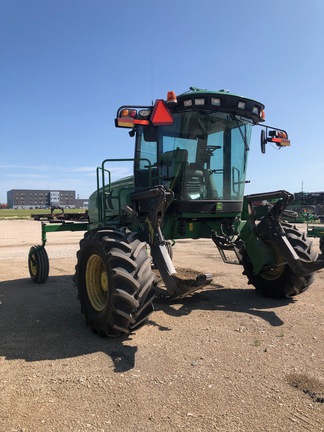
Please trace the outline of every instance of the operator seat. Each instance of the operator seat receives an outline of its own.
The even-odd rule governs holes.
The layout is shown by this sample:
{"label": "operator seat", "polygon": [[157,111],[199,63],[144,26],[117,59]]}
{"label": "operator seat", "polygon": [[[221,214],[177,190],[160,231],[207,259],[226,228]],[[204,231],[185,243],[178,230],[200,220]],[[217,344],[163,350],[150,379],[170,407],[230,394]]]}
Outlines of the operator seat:
{"label": "operator seat", "polygon": [[191,163],[187,166],[184,184],[184,195],[186,199],[195,200],[203,199],[212,200],[218,199],[218,195],[216,186],[215,181],[212,174],[209,169],[206,169],[199,164],[195,163]]}
{"label": "operator seat", "polygon": [[204,178],[204,174],[203,170],[200,165],[195,163],[191,163],[187,165],[184,184],[184,195],[186,199],[200,199],[204,198],[205,193]]}
{"label": "operator seat", "polygon": [[162,182],[165,186],[171,189],[175,194],[175,198],[180,198],[182,190],[183,184],[184,175],[187,164],[188,156],[188,151],[184,149],[177,148],[177,149],[165,152],[161,156],[160,161]]}

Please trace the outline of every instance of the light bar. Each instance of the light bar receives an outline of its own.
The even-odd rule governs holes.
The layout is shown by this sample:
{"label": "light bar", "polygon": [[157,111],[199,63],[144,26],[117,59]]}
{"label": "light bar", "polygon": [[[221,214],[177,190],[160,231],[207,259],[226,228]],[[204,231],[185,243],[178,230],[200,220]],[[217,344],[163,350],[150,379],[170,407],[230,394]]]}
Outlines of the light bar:
{"label": "light bar", "polygon": [[[115,120],[116,127],[133,128],[137,125],[141,125],[146,126],[150,124],[149,117],[151,113],[151,109],[148,108],[126,106],[128,107],[122,107],[118,110],[117,117]],[[141,108],[140,111],[137,110]]]}

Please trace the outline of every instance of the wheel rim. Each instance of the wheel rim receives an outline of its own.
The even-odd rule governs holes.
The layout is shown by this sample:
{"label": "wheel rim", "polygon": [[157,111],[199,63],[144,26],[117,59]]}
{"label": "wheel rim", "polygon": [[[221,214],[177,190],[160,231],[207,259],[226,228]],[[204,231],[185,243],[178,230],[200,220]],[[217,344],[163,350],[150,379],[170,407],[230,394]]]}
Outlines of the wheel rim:
{"label": "wheel rim", "polygon": [[86,270],[86,286],[88,297],[93,308],[97,311],[102,311],[105,307],[108,295],[109,289],[108,276],[104,264],[102,260],[99,256],[94,254],[95,255],[91,255],[87,263]]}
{"label": "wheel rim", "polygon": [[275,268],[261,273],[260,276],[265,279],[268,280],[275,280],[279,278],[283,273],[285,269],[285,265],[284,264],[286,261],[282,254],[281,254],[279,249],[276,245],[269,241],[265,241],[265,242],[272,250],[275,256],[275,262],[279,266]]}
{"label": "wheel rim", "polygon": [[29,256],[29,266],[30,272],[32,276],[35,276],[37,272],[36,258],[34,252],[33,254]]}

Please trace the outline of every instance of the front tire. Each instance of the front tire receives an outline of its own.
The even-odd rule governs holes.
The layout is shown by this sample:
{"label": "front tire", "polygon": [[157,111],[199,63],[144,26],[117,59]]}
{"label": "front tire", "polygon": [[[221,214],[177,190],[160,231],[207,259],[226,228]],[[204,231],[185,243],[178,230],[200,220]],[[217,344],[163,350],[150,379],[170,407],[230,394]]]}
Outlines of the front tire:
{"label": "front tire", "polygon": [[113,337],[129,333],[145,324],[153,309],[152,303],[154,296],[151,289],[154,278],[146,248],[146,244],[139,240],[137,234],[125,229],[116,230],[108,229],[100,229],[87,232],[80,244],[80,249],[77,254],[77,260],[75,279],[78,290],[78,295],[81,305],[81,312],[85,315],[86,321],[94,331],[102,335]]}
{"label": "front tire", "polygon": [[[269,239],[264,241],[273,252],[276,258],[277,267],[260,273],[256,275],[253,272],[253,266],[245,250],[242,254],[242,264],[244,268],[243,274],[247,276],[249,284],[253,284],[257,292],[267,297],[280,298],[293,297],[307,290],[313,281],[314,277],[313,273],[302,276],[296,276],[285,262],[285,260],[277,246]],[[282,223],[282,227],[286,234],[288,240],[299,257],[306,260],[314,261],[317,259],[317,255],[312,246],[312,242],[307,238],[306,233],[299,231],[296,226],[286,223]]]}

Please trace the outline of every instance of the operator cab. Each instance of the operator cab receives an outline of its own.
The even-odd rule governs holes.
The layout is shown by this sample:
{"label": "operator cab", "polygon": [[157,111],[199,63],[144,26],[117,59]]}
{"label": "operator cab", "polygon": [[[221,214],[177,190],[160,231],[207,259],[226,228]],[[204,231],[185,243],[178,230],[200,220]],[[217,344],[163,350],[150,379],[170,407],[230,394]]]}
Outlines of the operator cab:
{"label": "operator cab", "polygon": [[[135,161],[135,186],[139,188],[147,186],[148,166],[147,159],[150,163],[153,185],[162,184],[174,191],[175,197],[172,207],[178,211],[210,212],[215,210],[215,201],[225,203],[228,211],[240,211],[243,199],[246,176],[247,160],[252,128],[256,117],[259,121],[264,107],[256,102],[234,96],[226,92],[208,92],[200,90],[193,90],[180,96],[170,104],[166,103],[166,107],[173,117],[172,124],[143,126],[137,128]],[[249,113],[244,112],[249,104]]]}
{"label": "operator cab", "polygon": [[135,189],[138,190],[162,184],[173,191],[175,196],[169,209],[180,212],[214,213],[216,207],[223,212],[241,212],[246,175],[248,153],[250,145],[252,126],[264,120],[264,105],[254,100],[232,94],[225,90],[219,92],[190,88],[190,90],[177,97],[173,92],[169,92],[167,100],[157,100],[153,107],[122,107],[117,111],[116,126],[133,128],[129,135],[136,137],[134,176]]}
{"label": "operator cab", "polygon": [[204,110],[175,113],[173,125],[169,126],[159,126],[154,137],[150,134],[145,134],[145,128],[139,128],[137,135],[136,150],[136,187],[145,187],[146,182],[144,173],[147,168],[147,163],[145,159],[149,159],[152,169],[152,178],[153,184],[163,184],[174,191],[176,200],[186,201],[197,200],[241,200],[243,196],[246,171],[247,152],[251,135],[252,121],[245,119],[238,119],[226,113]]}

